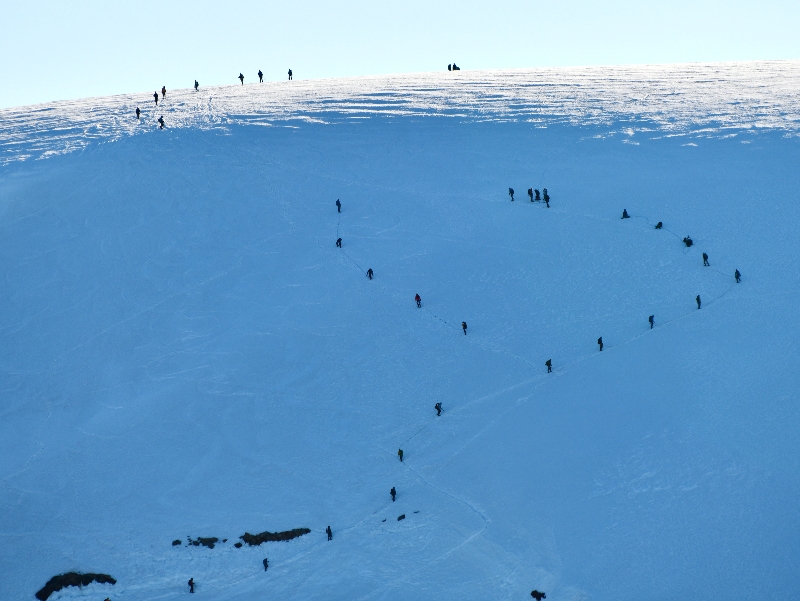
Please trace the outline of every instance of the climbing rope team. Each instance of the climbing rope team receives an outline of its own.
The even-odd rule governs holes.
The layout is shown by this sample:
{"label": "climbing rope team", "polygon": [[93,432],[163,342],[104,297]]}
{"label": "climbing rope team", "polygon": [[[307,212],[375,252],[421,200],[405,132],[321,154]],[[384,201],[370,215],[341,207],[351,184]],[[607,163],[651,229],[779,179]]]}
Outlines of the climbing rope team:
{"label": "climbing rope team", "polygon": [[[527,194],[531,202],[544,202],[547,208],[550,208],[550,197],[545,187],[541,195],[538,189],[528,188]],[[546,598],[546,594],[534,589],[531,593],[531,597],[539,601]],[[702,252],[703,267],[710,267],[708,253]],[[414,297],[417,308],[422,309],[422,298],[418,292]],[[692,239],[688,235],[682,240],[687,249],[693,245]],[[441,416],[442,410],[442,402],[437,402],[434,406],[437,416]],[[598,351],[602,352],[605,347],[602,336],[597,339]],[[653,329],[655,325],[655,316],[651,314],[648,318],[649,329]],[[737,285],[741,280],[741,274],[737,268],[734,273],[734,278]],[[514,203],[515,190],[509,186],[507,194]],[[393,502],[396,500],[397,492],[394,486],[390,489],[390,495]],[[548,359],[545,363],[548,373],[552,373],[552,359]],[[397,456],[402,464],[404,457],[404,452],[401,447],[397,452]],[[338,198],[335,203],[337,209],[337,213],[341,213],[342,203]],[[627,219],[632,218],[626,209],[623,210],[621,219]],[[465,337],[467,333],[467,323],[462,320],[461,327]],[[663,222],[659,221],[655,226],[656,231],[664,229]],[[374,273],[371,267],[367,272],[367,277],[372,281]],[[342,248],[342,237],[336,239],[336,248]],[[701,309],[701,298],[698,294],[696,298],[697,308]],[[330,526],[327,528],[328,540],[331,540]]]}

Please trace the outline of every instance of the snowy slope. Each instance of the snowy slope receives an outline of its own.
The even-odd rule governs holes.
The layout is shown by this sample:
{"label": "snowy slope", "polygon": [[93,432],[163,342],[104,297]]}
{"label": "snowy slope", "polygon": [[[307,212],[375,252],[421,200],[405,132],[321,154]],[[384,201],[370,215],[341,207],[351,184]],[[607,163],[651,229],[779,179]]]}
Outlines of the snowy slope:
{"label": "snowy slope", "polygon": [[[66,590],[50,599],[169,599],[184,596],[190,575],[198,582],[197,599],[527,599],[535,587],[549,599],[731,599],[745,592],[763,599],[792,599],[800,583],[798,291],[798,63],[547,71],[543,89],[535,89],[533,72],[412,76],[234,87],[168,96],[167,131],[128,121],[135,96],[3,111],[0,183],[0,562],[0,599],[29,599],[53,575],[69,570],[107,572],[119,583]],[[238,535],[300,527],[313,531],[298,540],[234,549]],[[170,545],[189,536],[228,538],[213,549]],[[552,208],[527,201],[526,188],[549,188]]]}

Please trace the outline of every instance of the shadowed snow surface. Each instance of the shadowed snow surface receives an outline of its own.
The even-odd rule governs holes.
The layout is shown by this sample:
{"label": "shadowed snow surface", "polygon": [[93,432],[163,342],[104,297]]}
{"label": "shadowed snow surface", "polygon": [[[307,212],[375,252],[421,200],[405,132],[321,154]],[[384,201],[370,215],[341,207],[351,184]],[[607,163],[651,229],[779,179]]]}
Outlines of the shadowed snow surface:
{"label": "shadowed snow surface", "polygon": [[[358,121],[331,107],[332,89],[362,92],[350,80],[303,84],[302,101],[265,127],[253,127],[227,107],[206,128],[188,99],[180,128],[128,136],[129,127],[98,118],[115,135],[64,134],[30,108],[16,110],[18,145],[10,151],[5,124],[0,180],[0,599],[29,599],[53,575],[71,570],[109,573],[118,583],[63,590],[51,599],[171,599],[185,596],[189,577],[197,582],[197,599],[312,600],[526,599],[534,587],[553,600],[729,599],[745,594],[772,600],[792,598],[800,587],[799,331],[797,314],[800,151],[791,115],[797,97],[786,91],[780,114],[728,107],[727,125],[705,106],[671,111],[667,100],[628,117],[599,101],[591,119],[550,108],[532,120],[525,110],[444,118],[445,111],[372,108]],[[394,104],[434,106],[431,95],[462,108],[461,92],[412,83]],[[233,549],[240,534],[303,528],[313,532],[292,541]],[[170,545],[189,536],[228,538],[213,549]],[[240,115],[268,95],[244,85]],[[549,189],[552,208],[527,200],[528,187]],[[578,96],[614,95],[573,76]],[[797,72],[796,62],[761,73],[772,82]],[[17,161],[70,146],[81,150],[41,161]],[[482,93],[504,95],[502,84],[486,79]],[[97,100],[107,115],[129,100]],[[713,68],[680,67],[711,78]]]}

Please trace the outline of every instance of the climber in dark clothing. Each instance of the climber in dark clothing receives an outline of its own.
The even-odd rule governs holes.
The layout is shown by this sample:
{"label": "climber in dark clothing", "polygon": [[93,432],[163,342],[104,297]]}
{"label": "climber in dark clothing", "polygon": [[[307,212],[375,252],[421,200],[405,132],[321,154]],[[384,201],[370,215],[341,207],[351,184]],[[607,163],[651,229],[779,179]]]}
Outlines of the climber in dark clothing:
{"label": "climber in dark clothing", "polygon": [[693,243],[692,239],[688,236],[686,236],[683,240],[684,243],[686,247],[690,247],[694,244]]}
{"label": "climber in dark clothing", "polygon": [[452,70],[451,65],[452,64],[448,64],[447,69],[448,67],[448,71],[451,71]]}
{"label": "climber in dark clothing", "polygon": [[403,462],[403,450],[401,449],[399,449],[397,454],[399,458],[400,462]]}
{"label": "climber in dark clothing", "polygon": [[656,224],[655,229],[662,229],[663,225],[661,221],[660,221]]}
{"label": "climber in dark clothing", "polygon": [[293,74],[291,69],[289,69],[288,72],[288,79],[291,80],[292,80],[292,76]]}
{"label": "climber in dark clothing", "polygon": [[332,540],[332,531],[330,526],[328,525],[326,528],[326,533],[328,538],[328,542]]}
{"label": "climber in dark clothing", "polygon": [[460,68],[454,63],[453,62],[452,69],[453,71],[460,70]]}
{"label": "climber in dark clothing", "polygon": [[735,272],[734,276],[736,281],[736,283],[740,283],[741,274],[740,273],[738,269],[736,269]]}
{"label": "climber in dark clothing", "polygon": [[534,200],[537,201],[541,201],[540,194],[539,190],[537,189],[534,190],[535,196]]}
{"label": "climber in dark clothing", "polygon": [[537,590],[533,590],[531,593],[531,597],[535,599],[537,600],[535,601],[541,601],[542,599],[546,599],[546,594]]}
{"label": "climber in dark clothing", "polygon": [[550,198],[549,196],[546,188],[544,188],[543,191],[543,199],[546,204],[546,207],[549,208],[549,202]]}
{"label": "climber in dark clothing", "polygon": [[187,584],[189,584],[188,585],[190,589],[190,593],[194,593],[194,583],[193,578],[190,578]]}
{"label": "climber in dark clothing", "polygon": [[367,272],[367,275],[368,279],[372,280],[373,278],[373,271],[370,267]]}
{"label": "climber in dark clothing", "polygon": [[462,321],[462,322],[461,326],[465,336],[467,333],[467,326],[466,322]]}
{"label": "climber in dark clothing", "polygon": [[137,120],[141,119],[140,118],[140,109],[137,107],[135,112]]}
{"label": "climber in dark clothing", "polygon": [[533,190],[529,188],[527,192],[528,195],[532,203],[533,201]]}
{"label": "climber in dark clothing", "polygon": [[166,90],[165,86],[162,86],[161,95],[162,93],[162,100],[165,99],[166,95]]}
{"label": "climber in dark clothing", "polygon": [[513,188],[509,188],[509,189],[508,193],[511,198],[512,203],[514,200],[514,192]]}
{"label": "climber in dark clothing", "polygon": [[547,368],[547,373],[551,373],[552,371],[552,361],[553,360],[549,359],[545,362],[545,364]]}
{"label": "climber in dark clothing", "polygon": [[338,238],[336,242],[336,247],[341,248],[342,246],[342,238]]}
{"label": "climber in dark clothing", "polygon": [[421,298],[419,294],[416,294],[415,297],[415,301],[417,305],[418,308],[421,308]]}
{"label": "climber in dark clothing", "polygon": [[160,129],[164,129],[164,123],[163,115],[159,117],[158,121],[160,125]]}
{"label": "climber in dark clothing", "polygon": [[341,203],[339,199],[337,199],[336,203],[335,203],[337,207],[337,212],[341,213]]}
{"label": "climber in dark clothing", "polygon": [[240,79],[241,83],[242,86],[243,84],[244,77],[242,73],[240,71],[240,76],[239,74],[238,79]]}
{"label": "climber in dark clothing", "polygon": [[650,329],[653,329],[654,325],[654,315],[650,315],[649,318]]}
{"label": "climber in dark clothing", "polygon": [[392,498],[393,503],[394,502],[396,497],[396,492],[395,487],[392,487],[390,491],[390,494]]}
{"label": "climber in dark clothing", "polygon": [[268,567],[268,558],[264,558],[262,562],[264,567],[265,572],[267,571]]}
{"label": "climber in dark clothing", "polygon": [[603,349],[603,341],[601,336],[600,338],[598,338],[597,342],[599,346],[599,351],[602,351]]}
{"label": "climber in dark clothing", "polygon": [[622,217],[620,218],[624,219],[629,218],[629,214],[628,214],[626,209],[624,209],[623,212]]}
{"label": "climber in dark clothing", "polygon": [[701,307],[701,300],[700,295],[697,295],[696,297],[696,301],[698,309],[702,308]]}
{"label": "climber in dark clothing", "polygon": [[442,407],[441,402],[437,402],[434,407],[437,412],[437,416],[439,416],[441,415]]}
{"label": "climber in dark clothing", "polygon": [[196,80],[195,79],[194,86],[195,91],[198,91],[199,85],[198,81]]}
{"label": "climber in dark clothing", "polygon": [[704,266],[710,266],[709,262],[708,261],[708,256],[705,252],[702,254]]}
{"label": "climber in dark clothing", "polygon": [[157,106],[158,102],[158,92],[156,91],[153,96],[154,96],[155,103]]}
{"label": "climber in dark clothing", "polygon": [[258,75],[260,84],[261,83],[263,83],[263,74],[261,70],[259,68]]}

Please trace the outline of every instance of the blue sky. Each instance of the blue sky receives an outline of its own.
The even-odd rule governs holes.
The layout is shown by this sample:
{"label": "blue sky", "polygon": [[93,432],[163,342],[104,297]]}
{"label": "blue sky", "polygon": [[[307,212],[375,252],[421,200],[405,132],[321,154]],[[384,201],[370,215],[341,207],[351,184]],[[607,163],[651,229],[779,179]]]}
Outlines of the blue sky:
{"label": "blue sky", "polygon": [[666,0],[657,2],[565,0],[555,2],[507,0],[484,1],[328,2],[301,0],[290,2],[206,1],[106,1],[0,0],[0,107],[127,92],[151,92],[165,84],[169,89],[190,87],[196,78],[203,85],[234,84],[240,70],[251,83],[260,68],[269,80],[282,79],[291,67],[298,79],[441,70],[454,60],[464,69],[495,69],[551,66],[782,59],[800,59],[800,1],[764,0],[759,2]]}

